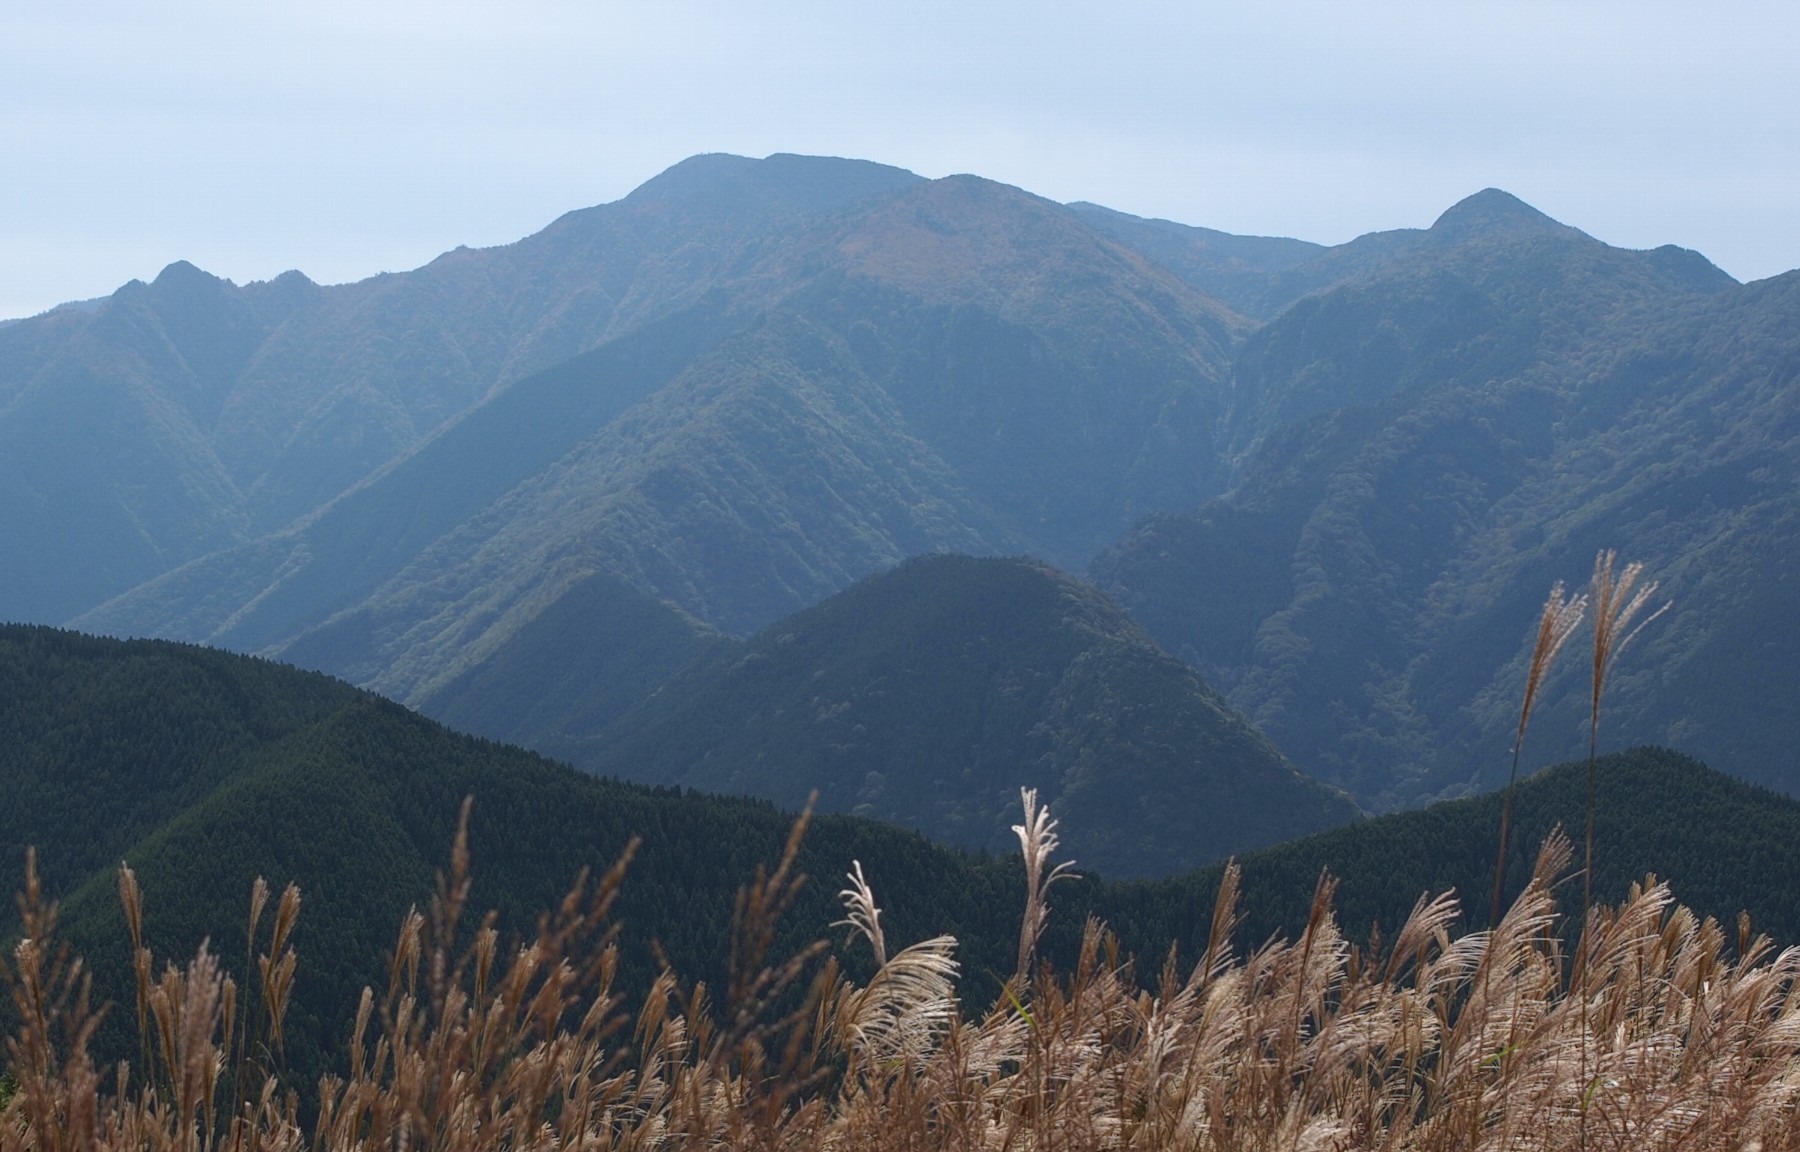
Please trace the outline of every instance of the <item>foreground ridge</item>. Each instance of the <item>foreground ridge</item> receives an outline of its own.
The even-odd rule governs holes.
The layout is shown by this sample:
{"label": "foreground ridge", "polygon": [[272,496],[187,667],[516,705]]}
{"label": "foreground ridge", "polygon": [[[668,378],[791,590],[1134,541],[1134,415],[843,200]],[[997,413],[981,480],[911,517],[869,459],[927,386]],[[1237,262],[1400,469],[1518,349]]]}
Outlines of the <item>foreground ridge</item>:
{"label": "foreground ridge", "polygon": [[[286,942],[301,902],[292,888],[280,898],[256,993],[243,996],[208,951],[151,981],[151,956],[134,938],[143,1065],[102,1072],[86,1051],[94,1027],[81,966],[54,951],[55,916],[28,861],[23,940],[1,970],[23,1023],[7,1047],[0,1152],[73,1148],[242,1149],[875,1149],[1552,1148],[1800,1147],[1800,953],[1696,917],[1651,876],[1618,907],[1598,913],[1569,955],[1552,891],[1573,856],[1560,829],[1541,846],[1531,881],[1493,931],[1453,936],[1454,894],[1422,897],[1392,942],[1348,943],[1331,911],[1336,882],[1322,874],[1300,938],[1237,951],[1238,868],[1227,868],[1203,956],[1186,972],[1173,954],[1144,982],[1103,925],[1090,919],[1074,972],[1026,971],[1047,905],[1034,894],[1021,925],[1021,966],[981,1018],[957,1010],[955,939],[939,936],[888,955],[875,894],[858,865],[844,894],[850,929],[871,943],[880,967],[859,986],[815,945],[787,958],[770,956],[775,924],[805,880],[793,867],[809,817],[797,821],[780,862],[740,891],[730,942],[731,974],[723,1003],[665,969],[632,1017],[612,990],[618,954],[610,915],[633,850],[597,881],[584,873],[528,943],[505,948],[490,917],[468,928],[467,810],[430,914],[409,913],[400,928],[384,992],[365,988],[342,1075],[327,1075],[308,1117],[280,1071],[281,1026],[296,960]],[[1022,841],[1050,852],[1056,823],[1041,811]],[[141,919],[135,876],[120,870],[127,924]],[[248,950],[256,953],[268,888],[254,890]]]}

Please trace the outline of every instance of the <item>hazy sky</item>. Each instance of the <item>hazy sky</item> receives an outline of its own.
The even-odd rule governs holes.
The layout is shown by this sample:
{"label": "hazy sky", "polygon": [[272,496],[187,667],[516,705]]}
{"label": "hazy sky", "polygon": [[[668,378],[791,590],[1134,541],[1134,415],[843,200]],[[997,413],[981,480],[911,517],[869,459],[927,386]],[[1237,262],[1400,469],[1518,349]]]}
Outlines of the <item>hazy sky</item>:
{"label": "hazy sky", "polygon": [[1800,267],[1800,4],[1629,0],[1236,3],[797,0],[769,3],[340,0],[125,3],[0,1],[0,317],[26,315],[64,300],[98,296],[179,258],[242,282],[296,267],[324,283],[416,266],[449,247],[510,242],[572,208],[612,200],[690,153],[790,151],[868,157],[935,177],[968,170],[1043,194],[1236,231],[1338,242],[1372,229],[1425,225],[1457,198],[1494,184],[1615,245],[1696,247],[1743,280]]}

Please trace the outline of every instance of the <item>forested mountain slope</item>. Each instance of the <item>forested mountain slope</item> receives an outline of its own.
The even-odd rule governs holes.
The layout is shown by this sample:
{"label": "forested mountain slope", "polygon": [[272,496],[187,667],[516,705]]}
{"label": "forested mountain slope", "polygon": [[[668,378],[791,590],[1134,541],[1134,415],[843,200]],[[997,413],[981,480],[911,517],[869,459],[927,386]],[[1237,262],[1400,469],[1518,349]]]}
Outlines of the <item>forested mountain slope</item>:
{"label": "forested mountain slope", "polygon": [[[0,630],[0,855],[18,868],[24,844],[35,844],[51,897],[62,898],[64,937],[93,960],[97,1000],[131,1003],[130,968],[114,873],[121,857],[136,869],[146,898],[145,939],[161,958],[181,959],[209,937],[227,968],[242,977],[241,943],[252,879],[301,885],[300,965],[285,1057],[293,1069],[320,1069],[340,1054],[361,986],[382,984],[400,915],[430,897],[433,872],[445,863],[462,797],[472,794],[473,907],[498,907],[502,932],[515,933],[556,900],[581,867],[606,868],[632,835],[643,837],[620,903],[622,981],[637,989],[657,970],[656,943],[687,979],[722,980],[734,889],[779,852],[790,818],[767,804],[599,781],[519,750],[456,735],[393,704],[317,675],[214,651],[157,642],[117,642],[13,625]],[[1677,755],[1643,750],[1602,760],[1597,896],[1613,899],[1644,869],[1673,879],[1678,896],[1730,923],[1740,908],[1784,943],[1800,937],[1787,894],[1800,882],[1800,804],[1725,778]],[[830,934],[842,872],[860,858],[881,902],[889,941],[899,944],[944,931],[957,935],[966,991],[983,1006],[1012,960],[1023,887],[1017,859],[967,855],[871,820],[829,816],[816,819],[799,862],[811,879],[784,922],[778,951]],[[1244,857],[1244,946],[1299,925],[1321,866],[1344,878],[1339,902],[1354,939],[1376,922],[1390,935],[1422,892],[1456,885],[1477,922],[1484,915],[1499,798],[1487,797],[1369,821]],[[1218,869],[1145,885],[1082,879],[1055,888],[1044,954],[1058,965],[1070,965],[1085,916],[1101,915],[1145,964],[1159,964],[1173,940],[1190,963],[1208,928]],[[1574,764],[1522,785],[1516,872],[1553,820],[1579,829],[1584,772]],[[114,1010],[102,1054],[133,1057],[130,1012]],[[844,962],[865,972],[867,949],[848,949]],[[10,902],[0,914],[0,937],[15,931]]]}
{"label": "forested mountain slope", "polygon": [[[0,616],[223,644],[335,672],[416,705],[469,690],[518,701],[495,677],[521,675],[552,694],[533,716],[483,713],[486,731],[592,735],[721,633],[744,636],[917,553],[1029,554],[1090,575],[1168,650],[1188,661],[1301,766],[1380,810],[1492,785],[1502,762],[1531,616],[1553,579],[1581,581],[1601,546],[1649,563],[1678,605],[1632,653],[1610,696],[1609,732],[1695,751],[1720,768],[1792,790],[1800,723],[1783,658],[1799,625],[1791,595],[1800,311],[1793,276],[1740,286],[1694,252],[1616,250],[1493,189],[1454,205],[1432,227],[1375,234],[1335,247],[1212,232],[1039,198],[970,176],[931,181],[860,161],[709,156],[682,163],[618,203],[574,213],[515,246],[451,253],[421,270],[328,289],[293,275],[239,289],[188,267],[0,331]],[[506,665],[510,644],[551,625],[572,635],[633,636],[665,653],[636,669],[566,647],[570,666]],[[1579,750],[1578,695],[1554,682],[1532,746],[1541,761]]]}
{"label": "forested mountain slope", "polygon": [[481,661],[423,698],[419,710],[459,730],[523,746],[564,759],[577,759],[595,737],[653,695],[680,672],[735,652],[741,644],[616,577],[598,573],[581,581]]}
{"label": "forested mountain slope", "polygon": [[322,288],[296,273],[240,288],[179,262],[148,284],[133,281],[107,300],[59,310],[0,329],[0,535],[33,558],[0,568],[0,618],[59,622],[195,557],[278,530],[367,477],[499,388],[696,303],[717,280],[787,222],[918,182],[912,173],[864,162],[781,156],[762,161],[706,155],[683,163],[615,203],[568,214],[534,236],[507,247],[449,252],[423,269]]}
{"label": "forested mountain slope", "polygon": [[[476,906],[499,908],[505,932],[519,932],[556,903],[581,868],[608,868],[634,835],[643,839],[619,913],[627,928],[622,961],[627,983],[640,989],[657,970],[657,942],[690,978],[722,980],[735,888],[778,854],[792,817],[766,805],[604,782],[520,750],[458,735],[389,702],[313,673],[207,649],[149,641],[119,642],[39,628],[4,626],[0,639],[0,854],[13,886],[22,881],[24,848],[34,845],[49,895],[62,900],[65,935],[97,962],[98,997],[127,1003],[132,999],[125,931],[114,890],[119,860],[135,867],[146,891],[146,939],[161,957],[182,959],[207,937],[236,969],[252,879],[299,883],[305,898],[296,943],[303,958],[287,1052],[297,1068],[320,1068],[325,1050],[340,1050],[362,984],[377,981],[403,912],[430,899],[434,871],[445,865],[463,796],[476,797],[471,832]],[[968,934],[971,958],[992,966],[1006,963],[1008,930],[998,913],[1017,883],[1013,868],[949,853],[911,833],[866,821],[826,817],[808,839],[802,865],[816,877],[787,926],[786,947],[821,936],[836,916],[836,879],[859,857],[879,876],[897,933],[963,932],[968,916],[986,917]],[[127,1012],[113,1014],[118,1056],[134,1053]],[[17,931],[11,900],[0,910],[0,939]]]}
{"label": "forested mountain slope", "polygon": [[671,679],[645,703],[571,756],[595,771],[654,783],[760,796],[792,809],[817,790],[821,810],[853,812],[918,829],[941,842],[1000,852],[1012,844],[1019,786],[1031,786],[1063,814],[1065,844],[1081,863],[1111,877],[1162,875],[1352,820],[1358,812],[1349,799],[1303,776],[1189,669],[1168,656],[1095,591],[1031,560],[946,556],[912,560],[782,621]]}
{"label": "forested mountain slope", "polygon": [[[1676,607],[1632,648],[1609,692],[1605,730],[1618,740],[1678,746],[1738,775],[1794,789],[1792,676],[1775,655],[1800,628],[1787,587],[1800,482],[1800,276],[1732,287],[1690,253],[1620,253],[1487,194],[1440,221],[1432,260],[1307,297],[1252,337],[1237,360],[1237,388],[1244,405],[1262,411],[1234,439],[1252,446],[1234,491],[1191,512],[1149,518],[1092,566],[1093,577],[1168,649],[1187,658],[1303,766],[1381,808],[1496,783],[1504,769],[1535,609],[1555,579],[1583,585],[1601,546],[1646,563]],[[1540,762],[1574,755],[1583,747],[1585,703],[1577,657],[1551,681],[1526,752]]]}
{"label": "forested mountain slope", "polygon": [[[605,572],[728,632],[748,632],[914,553],[1027,551],[1077,567],[1146,510],[1179,508],[1222,490],[1227,476],[1211,437],[1227,411],[1223,383],[1242,319],[1095,232],[1064,207],[970,176],[916,183],[772,226],[704,287],[601,348],[499,391],[346,496],[288,529],[197,560],[79,617],[82,628],[193,639],[279,654],[413,700],[422,699],[486,657],[579,582]],[[683,185],[680,168],[659,182]]]}
{"label": "forested mountain slope", "polygon": [[[1670,883],[1677,900],[1722,922],[1728,938],[1736,940],[1738,912],[1749,912],[1752,931],[1767,933],[1782,946],[1800,939],[1800,913],[1790,896],[1800,881],[1800,802],[1719,773],[1688,757],[1663,749],[1641,747],[1599,759],[1594,894],[1597,902],[1616,903],[1649,874]],[[1456,891],[1466,926],[1486,927],[1491,902],[1501,794],[1490,794],[1369,820],[1241,857],[1246,939],[1259,941],[1278,931],[1292,938],[1304,927],[1315,884],[1323,870],[1340,880],[1336,904],[1339,920],[1352,940],[1366,940],[1376,927],[1389,941],[1422,894]],[[1523,890],[1542,840],[1558,825],[1574,844],[1573,874],[1557,889],[1561,914],[1579,924],[1587,765],[1581,761],[1548,769],[1519,784],[1505,900]],[[1193,926],[1210,915],[1222,870],[1217,866],[1163,882],[1123,887],[1103,898],[1111,922],[1130,940],[1155,940],[1172,929],[1188,956],[1204,939]]]}

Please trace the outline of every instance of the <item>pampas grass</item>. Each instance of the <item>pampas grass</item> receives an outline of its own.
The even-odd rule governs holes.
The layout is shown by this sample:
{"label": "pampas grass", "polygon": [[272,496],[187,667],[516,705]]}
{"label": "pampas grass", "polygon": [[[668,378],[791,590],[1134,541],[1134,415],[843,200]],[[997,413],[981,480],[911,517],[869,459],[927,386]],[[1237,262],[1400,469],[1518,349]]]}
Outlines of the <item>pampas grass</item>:
{"label": "pampas grass", "polygon": [[[733,975],[723,1000],[666,970],[630,1012],[613,986],[618,954],[610,915],[630,854],[598,880],[584,874],[528,941],[503,949],[490,918],[459,934],[470,866],[463,834],[430,910],[402,918],[385,992],[365,989],[342,1072],[322,1081],[317,1114],[303,1117],[276,1061],[224,1092],[219,1076],[235,1043],[228,981],[207,949],[150,983],[144,1020],[153,1068],[94,1068],[85,969],[54,946],[55,917],[29,864],[21,907],[26,937],[0,969],[23,1023],[5,1051],[17,1092],[0,1109],[0,1152],[347,1152],[726,1149],[861,1150],[1463,1150],[1800,1148],[1800,954],[1755,938],[1734,957],[1720,925],[1676,906],[1665,883],[1646,877],[1618,907],[1594,911],[1588,957],[1569,987],[1555,892],[1572,859],[1560,830],[1540,847],[1530,882],[1488,931],[1458,934],[1454,895],[1423,896],[1389,947],[1360,947],[1343,938],[1332,910],[1333,881],[1323,875],[1300,937],[1239,948],[1238,869],[1226,869],[1205,951],[1190,967],[1171,956],[1145,980],[1100,923],[1087,923],[1076,969],[1009,983],[988,1011],[966,1018],[958,1007],[953,939],[939,936],[889,953],[874,889],[857,866],[844,893],[852,937],[868,941],[880,965],[867,984],[848,980],[816,946],[791,957],[769,956],[770,930],[802,879],[792,870],[802,819],[780,862],[743,889],[732,935]],[[1022,837],[1038,854],[1022,918],[1022,956],[1046,917],[1055,821],[1028,795]],[[264,1010],[279,1017],[288,949],[279,930],[263,953]],[[127,872],[120,891],[142,899]]]}
{"label": "pampas grass", "polygon": [[1592,881],[1595,826],[1597,739],[1606,679],[1616,658],[1645,627],[1673,607],[1670,600],[1633,626],[1633,621],[1647,605],[1659,586],[1655,580],[1639,585],[1643,570],[1642,562],[1632,562],[1616,573],[1617,552],[1608,549],[1598,552],[1587,598],[1592,606],[1593,638],[1590,725],[1590,754],[1587,776],[1587,812],[1584,867],[1584,906],[1592,903]]}
{"label": "pampas grass", "polygon": [[1038,805],[1036,789],[1021,788],[1024,824],[1011,826],[1020,843],[1025,867],[1026,883],[1025,912],[1021,927],[1015,981],[1024,982],[1029,979],[1031,964],[1049,912],[1047,897],[1050,886],[1072,874],[1074,861],[1066,861],[1047,867],[1050,858],[1061,844],[1057,832],[1058,821],[1051,817],[1047,806]]}
{"label": "pampas grass", "polygon": [[1511,768],[1502,807],[1501,827],[1489,924],[1498,923],[1501,914],[1505,873],[1517,776],[1524,736],[1541,686],[1559,651],[1586,614],[1587,595],[1568,595],[1561,580],[1553,585],[1541,614],[1527,672],[1527,676],[1513,748]]}

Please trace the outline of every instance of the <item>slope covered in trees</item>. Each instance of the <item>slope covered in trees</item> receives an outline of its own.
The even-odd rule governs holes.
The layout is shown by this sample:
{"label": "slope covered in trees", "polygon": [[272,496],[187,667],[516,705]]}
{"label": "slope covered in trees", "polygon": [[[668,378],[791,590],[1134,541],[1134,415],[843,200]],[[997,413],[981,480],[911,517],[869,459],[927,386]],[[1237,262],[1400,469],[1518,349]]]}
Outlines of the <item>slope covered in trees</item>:
{"label": "slope covered in trees", "polygon": [[[1800,940],[1800,915],[1789,895],[1800,882],[1800,802],[1725,775],[1678,753],[1646,746],[1599,759],[1594,899],[1614,904],[1648,874],[1670,882],[1679,901],[1720,921],[1735,939],[1739,912],[1749,912],[1751,928],[1784,943]],[[1335,901],[1340,922],[1351,939],[1365,939],[1377,928],[1391,937],[1422,894],[1456,890],[1467,926],[1486,927],[1491,898],[1502,795],[1493,793],[1372,819],[1241,857],[1246,939],[1259,940],[1277,932],[1293,936],[1304,927],[1317,878],[1326,870],[1340,881]],[[1523,889],[1543,838],[1559,825],[1575,844],[1574,869],[1580,869],[1586,816],[1586,763],[1574,761],[1545,770],[1520,783],[1505,893],[1508,902]],[[1106,898],[1109,920],[1130,940],[1178,939],[1188,956],[1205,941],[1193,925],[1210,912],[1222,870],[1216,867],[1165,881],[1119,888]],[[1561,914],[1579,921],[1581,878],[1575,873],[1557,889]]]}
{"label": "slope covered in trees", "polygon": [[[1690,252],[1620,252],[1551,222],[1498,194],[1485,194],[1445,215],[1409,262],[1302,300],[1256,334],[1237,357],[1236,378],[1244,409],[1263,412],[1231,437],[1247,451],[1243,477],[1228,495],[1188,512],[1149,517],[1091,567],[1093,578],[1169,649],[1192,663],[1302,766],[1382,809],[1496,785],[1503,776],[1534,609],[1556,579],[1583,585],[1601,546],[1646,563],[1675,609],[1634,647],[1610,690],[1606,726],[1616,740],[1677,746],[1733,773],[1790,790],[1796,787],[1790,736],[1800,719],[1778,651],[1800,625],[1788,586],[1800,479],[1800,277],[1733,287]],[[1544,760],[1573,756],[1585,746],[1585,695],[1575,659],[1550,682],[1528,752]]]}
{"label": "slope covered in trees", "polygon": [[[361,984],[378,980],[402,913],[431,896],[434,872],[445,866],[463,797],[475,797],[470,833],[476,907],[500,909],[502,929],[517,933],[555,903],[580,870],[609,868],[633,837],[643,838],[619,913],[627,927],[622,962],[629,986],[641,988],[658,969],[658,946],[690,978],[723,981],[735,888],[779,854],[793,817],[765,804],[601,781],[519,749],[459,735],[392,703],[314,673],[207,649],[157,642],[103,640],[44,628],[0,627],[0,853],[11,885],[21,881],[24,848],[34,846],[48,892],[63,901],[64,935],[97,962],[101,997],[129,1004],[127,938],[114,887],[120,859],[136,868],[145,892],[145,938],[161,957],[189,955],[203,938],[237,970],[253,878],[300,885],[305,901],[296,943],[304,959],[289,1044],[297,1065],[318,1067],[325,1051],[339,1048]],[[801,866],[815,878],[789,922],[784,948],[821,936],[836,915],[836,881],[857,857],[880,877],[896,933],[962,932],[982,965],[1005,966],[1010,946],[999,908],[1016,901],[1017,869],[936,847],[914,833],[863,820],[825,816],[807,838]],[[0,938],[17,931],[13,904],[0,911]],[[123,1044],[130,1023],[116,1013],[114,1041]]]}
{"label": "slope covered in trees", "polygon": [[1162,875],[1352,820],[1358,812],[1349,799],[1303,776],[1189,669],[1169,657],[1095,591],[1034,561],[943,556],[917,558],[792,617],[671,680],[643,705],[573,756],[600,773],[721,793],[747,793],[794,809],[816,790],[822,810],[852,812],[915,828],[942,842],[1001,852],[1011,843],[1019,786],[1029,786],[1064,813],[1064,841],[1079,862],[1112,877]]}
{"label": "slope covered in trees", "polygon": [[[704,216],[745,182],[844,186],[787,213],[751,214],[729,237],[695,231],[692,282],[678,289],[667,278],[681,261],[653,265],[663,299],[594,335],[598,347],[532,375],[512,374],[395,449],[392,457],[274,531],[246,531],[236,546],[198,557],[78,617],[81,628],[189,639],[280,655],[417,703],[482,661],[578,582],[604,572],[727,632],[747,633],[908,556],[927,551],[1030,552],[1075,568],[1147,510],[1180,508],[1221,490],[1225,476],[1209,437],[1225,411],[1224,374],[1242,319],[1093,230],[1065,208],[975,177],[900,182],[871,193],[864,165],[704,158],[678,167],[597,217],[672,240],[641,219],[651,206]],[[560,264],[540,270],[547,282],[574,273]],[[521,244],[547,261],[550,239]]]}
{"label": "slope covered in trees", "polygon": [[[63,898],[64,937],[95,961],[98,999],[131,1004],[125,930],[114,888],[120,858],[136,868],[145,896],[145,937],[160,957],[186,957],[205,938],[239,977],[251,880],[299,884],[304,896],[296,943],[302,961],[286,1048],[291,1068],[317,1068],[339,1052],[362,984],[382,984],[400,915],[430,898],[433,873],[445,864],[463,796],[472,795],[473,907],[499,909],[502,932],[516,933],[557,900],[580,868],[605,869],[634,835],[642,838],[619,904],[624,985],[640,990],[658,967],[658,946],[687,979],[723,980],[735,888],[778,854],[792,817],[767,804],[601,781],[519,750],[455,734],[394,704],[316,675],[228,654],[158,642],[115,642],[42,629],[0,628],[0,726],[0,856],[18,867],[25,844],[36,844],[51,896]],[[1671,878],[1681,899],[1730,923],[1740,908],[1780,941],[1800,939],[1786,895],[1800,880],[1800,804],[1727,778],[1673,753],[1641,750],[1602,761],[1597,896],[1613,900],[1644,870]],[[962,853],[876,821],[829,815],[814,820],[799,862],[811,879],[784,922],[778,951],[830,934],[841,875],[860,858],[883,907],[888,939],[900,945],[945,931],[958,936],[965,994],[985,1004],[1013,962],[1024,884],[1017,858]],[[1321,867],[1343,878],[1338,902],[1352,937],[1399,925],[1421,893],[1456,886],[1478,921],[1486,909],[1498,799],[1485,797],[1372,820],[1243,857],[1245,944],[1299,927]],[[1055,887],[1044,955],[1063,968],[1073,964],[1085,916],[1098,914],[1119,931],[1123,948],[1156,965],[1173,941],[1191,960],[1209,925],[1220,872],[1215,868],[1161,882],[1122,884],[1087,876]],[[1577,829],[1582,817],[1583,765],[1545,772],[1521,786],[1515,875],[1554,820]],[[129,1012],[113,1013],[113,1054],[132,1054]],[[866,974],[867,950],[850,949],[844,962]],[[0,937],[17,930],[8,904]]]}

